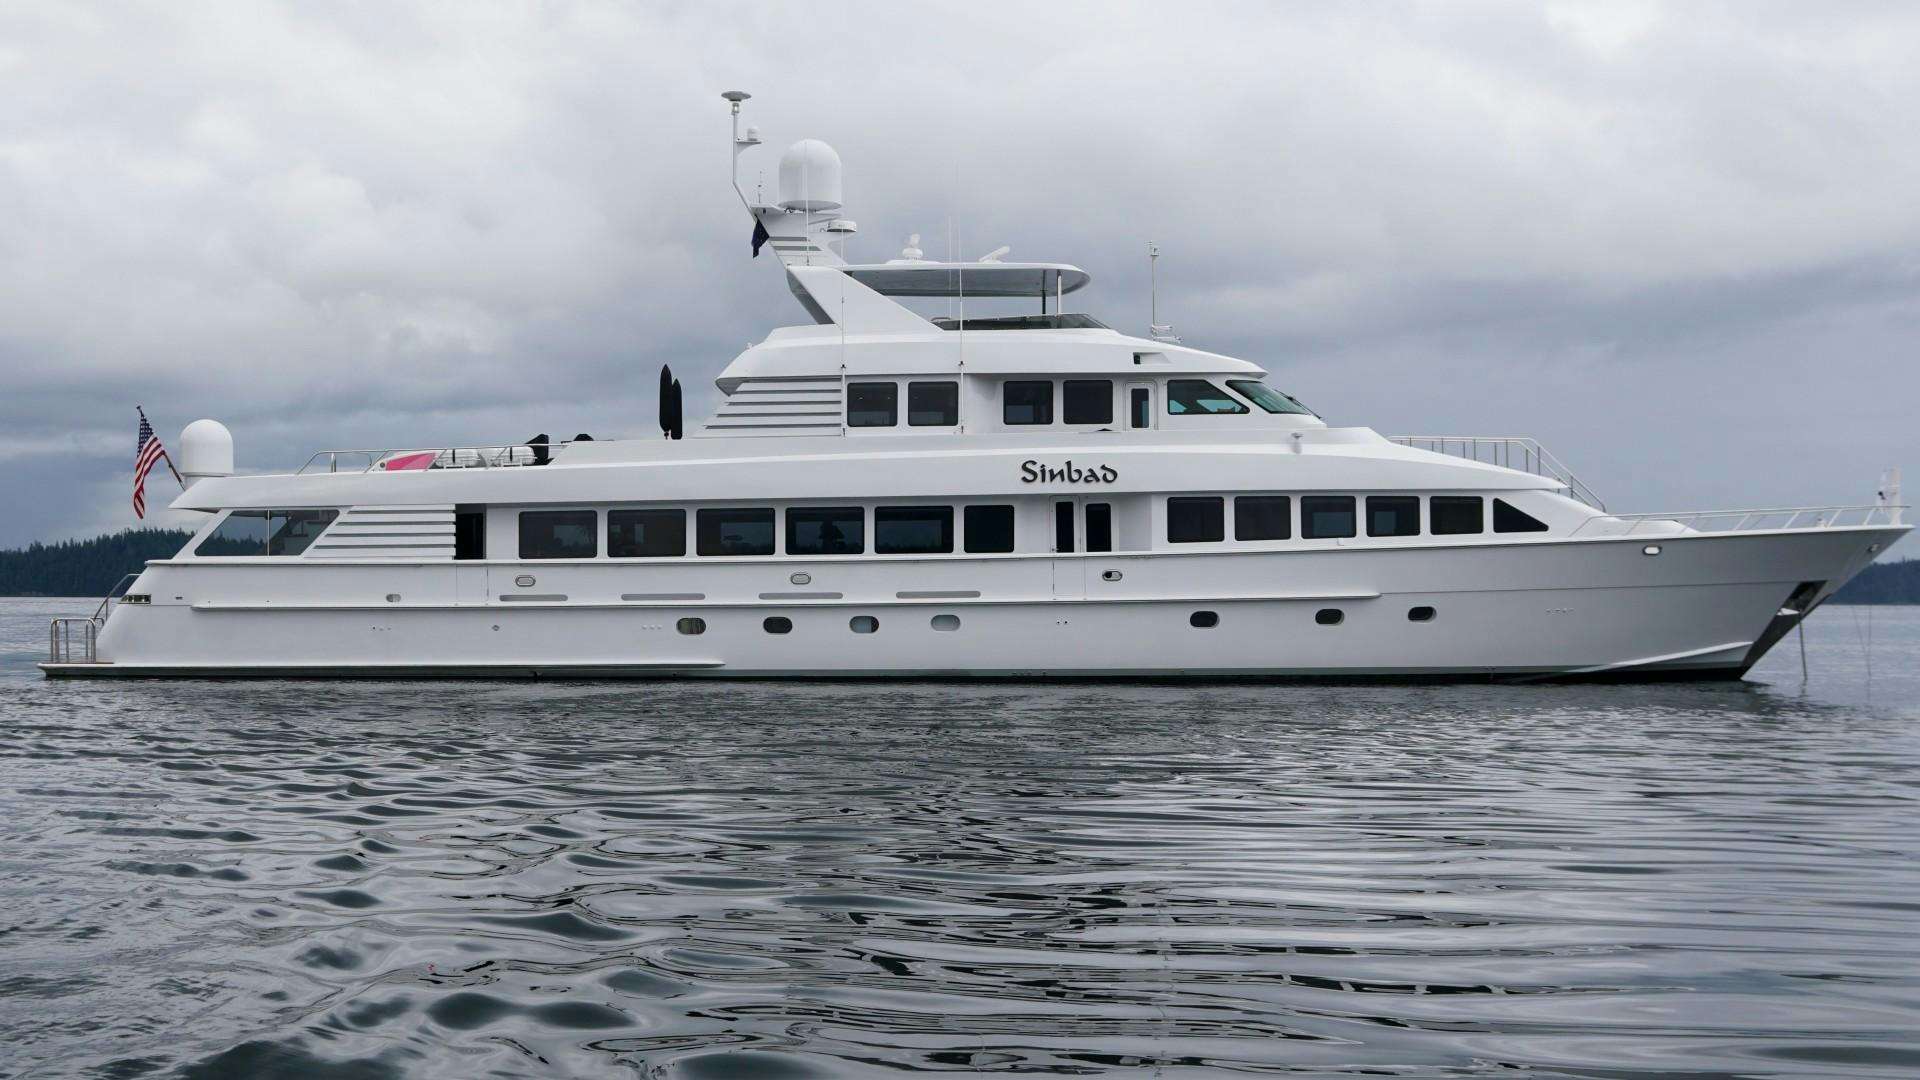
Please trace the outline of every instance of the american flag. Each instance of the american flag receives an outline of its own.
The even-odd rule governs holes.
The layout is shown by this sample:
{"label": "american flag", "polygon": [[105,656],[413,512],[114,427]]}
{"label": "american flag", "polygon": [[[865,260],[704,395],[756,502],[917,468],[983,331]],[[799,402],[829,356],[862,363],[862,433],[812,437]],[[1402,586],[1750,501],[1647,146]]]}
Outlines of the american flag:
{"label": "american flag", "polygon": [[135,475],[133,484],[132,501],[137,517],[144,519],[145,506],[144,483],[149,472],[157,462],[165,460],[178,482],[179,477],[160,440],[156,437],[143,409],[136,407],[139,414]]}

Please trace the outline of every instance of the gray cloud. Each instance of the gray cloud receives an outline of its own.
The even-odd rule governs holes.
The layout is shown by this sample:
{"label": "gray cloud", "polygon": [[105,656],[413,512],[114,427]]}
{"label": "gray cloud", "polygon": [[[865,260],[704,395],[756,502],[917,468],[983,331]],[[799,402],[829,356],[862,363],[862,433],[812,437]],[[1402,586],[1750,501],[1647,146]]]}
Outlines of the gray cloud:
{"label": "gray cloud", "polygon": [[967,257],[1010,242],[1017,257],[1069,259],[1095,273],[1082,306],[1124,328],[1146,323],[1145,239],[1162,243],[1162,308],[1192,344],[1253,358],[1334,420],[1396,430],[1538,434],[1617,505],[1640,508],[1861,499],[1881,466],[1914,461],[1915,331],[1920,325],[1920,12],[1904,5],[849,5],[805,10],[766,6],[444,5],[37,5],[0,11],[0,439],[14,467],[0,475],[0,545],[125,525],[134,402],[144,402],[165,435],[203,414],[234,427],[244,468],[289,467],[323,446],[500,440],[538,431],[649,434],[654,370],[670,361],[705,405],[709,380],[742,345],[799,316],[769,259],[746,259],[746,221],[727,187],[723,88],[743,86],[769,143],[748,179],[807,134],[833,141],[846,161],[856,256],[888,258],[913,231],[938,255],[955,232]]}

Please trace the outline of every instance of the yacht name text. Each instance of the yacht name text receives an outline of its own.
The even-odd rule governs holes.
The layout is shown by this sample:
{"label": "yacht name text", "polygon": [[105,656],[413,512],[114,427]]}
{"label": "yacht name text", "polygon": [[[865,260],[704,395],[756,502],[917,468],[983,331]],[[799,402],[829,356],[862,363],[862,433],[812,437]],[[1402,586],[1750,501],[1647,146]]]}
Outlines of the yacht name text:
{"label": "yacht name text", "polygon": [[1108,465],[1077,467],[1070,458],[1061,465],[1049,465],[1030,459],[1020,465],[1022,481],[1026,483],[1046,482],[1051,483],[1063,482],[1092,484],[1113,483],[1118,479],[1118,470]]}

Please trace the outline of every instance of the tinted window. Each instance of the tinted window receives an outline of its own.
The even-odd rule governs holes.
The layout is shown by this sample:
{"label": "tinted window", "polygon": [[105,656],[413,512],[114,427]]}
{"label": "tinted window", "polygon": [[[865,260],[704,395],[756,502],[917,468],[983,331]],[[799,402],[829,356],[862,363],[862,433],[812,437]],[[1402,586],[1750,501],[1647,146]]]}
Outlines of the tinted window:
{"label": "tinted window", "polygon": [[706,624],[704,619],[697,617],[686,617],[678,620],[675,627],[679,633],[687,635],[699,635],[704,633],[706,629]]}
{"label": "tinted window", "polygon": [[827,555],[858,554],[864,552],[864,528],[862,507],[840,507],[826,508],[808,507],[804,508],[789,508],[786,513],[786,552],[790,555]]}
{"label": "tinted window", "polygon": [[1430,532],[1436,535],[1478,534],[1484,532],[1484,516],[1483,501],[1481,497],[1435,496],[1429,500]]}
{"label": "tinted window", "polygon": [[897,424],[897,385],[890,382],[855,382],[848,385],[848,426],[853,427],[891,427]]}
{"label": "tinted window", "polygon": [[958,424],[958,385],[953,382],[911,382],[908,393],[908,417],[910,426],[952,426]]}
{"label": "tinted window", "polygon": [[1130,389],[1130,397],[1131,427],[1136,428],[1147,428],[1151,426],[1151,391],[1143,387]]}
{"label": "tinted window", "polygon": [[1075,551],[1074,528],[1074,504],[1070,502],[1057,502],[1055,505],[1056,535],[1054,551],[1069,553]]}
{"label": "tinted window", "polygon": [[1065,424],[1110,424],[1112,420],[1113,395],[1111,382],[1106,380],[1066,380],[1063,385],[1063,410]]}
{"label": "tinted window", "polygon": [[205,556],[298,556],[338,516],[336,510],[242,510],[231,512],[218,528],[196,547],[195,554]]}
{"label": "tinted window", "polygon": [[614,510],[607,513],[608,555],[616,558],[639,557],[677,557],[686,555],[686,511],[678,509],[649,509],[645,510]]}
{"label": "tinted window", "polygon": [[1167,413],[1175,415],[1208,414],[1243,414],[1249,411],[1245,405],[1241,404],[1225,391],[1207,380],[1175,379],[1167,383]]}
{"label": "tinted window", "polygon": [[1301,414],[1312,415],[1311,411],[1295,399],[1257,380],[1228,380],[1227,385],[1267,412],[1278,414]]}
{"label": "tinted window", "polygon": [[1003,420],[1006,425],[1040,425],[1053,423],[1053,384],[1049,381],[1010,381],[1003,384]]}
{"label": "tinted window", "polygon": [[1513,506],[1504,500],[1496,498],[1493,502],[1493,516],[1494,532],[1499,533],[1530,532],[1548,531],[1549,526],[1527,513]]}
{"label": "tinted window", "polygon": [[1367,535],[1372,536],[1415,536],[1420,534],[1419,499],[1415,496],[1369,496],[1366,500],[1367,522]]}
{"label": "tinted window", "polygon": [[874,510],[875,552],[881,554],[949,553],[953,551],[953,509],[946,506],[883,507]]}
{"label": "tinted window", "polygon": [[1301,496],[1301,536],[1306,539],[1355,537],[1356,533],[1356,499],[1351,496]]}
{"label": "tinted window", "polygon": [[1112,550],[1112,522],[1111,505],[1106,503],[1090,503],[1085,506],[1085,545],[1088,552],[1108,552]]}
{"label": "tinted window", "polygon": [[742,508],[738,509],[703,509],[697,512],[697,552],[702,556],[769,555],[774,554],[774,511],[769,508]]}
{"label": "tinted window", "polygon": [[519,558],[524,559],[568,559],[591,558],[597,554],[597,513],[590,510],[523,512],[519,514]]}
{"label": "tinted window", "polygon": [[485,510],[458,509],[455,516],[455,560],[476,560],[485,558]]}
{"label": "tinted window", "polygon": [[1008,505],[965,506],[963,517],[964,525],[964,548],[967,553],[1007,553],[1015,550],[1015,527],[1014,508]]}
{"label": "tinted window", "polygon": [[1243,496],[1235,498],[1235,540],[1255,541],[1289,539],[1291,535],[1291,498],[1286,496]]}
{"label": "tinted window", "polygon": [[1168,499],[1168,519],[1167,540],[1173,543],[1200,542],[1218,542],[1224,540],[1224,497],[1173,497]]}

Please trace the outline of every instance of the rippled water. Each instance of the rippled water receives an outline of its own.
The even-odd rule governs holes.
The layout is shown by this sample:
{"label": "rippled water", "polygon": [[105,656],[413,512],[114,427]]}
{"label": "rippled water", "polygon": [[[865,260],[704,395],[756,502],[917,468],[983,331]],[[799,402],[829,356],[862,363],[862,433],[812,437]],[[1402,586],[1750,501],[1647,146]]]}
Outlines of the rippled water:
{"label": "rippled water", "polygon": [[1920,1063],[1920,609],[1826,608],[1810,628],[1808,685],[1790,638],[1749,685],[1626,687],[1289,687],[393,683],[48,683],[35,673],[48,615],[75,602],[0,600],[0,1076],[841,1076],[920,1070],[1194,1075],[1218,1070],[1409,1076],[1916,1076]]}

